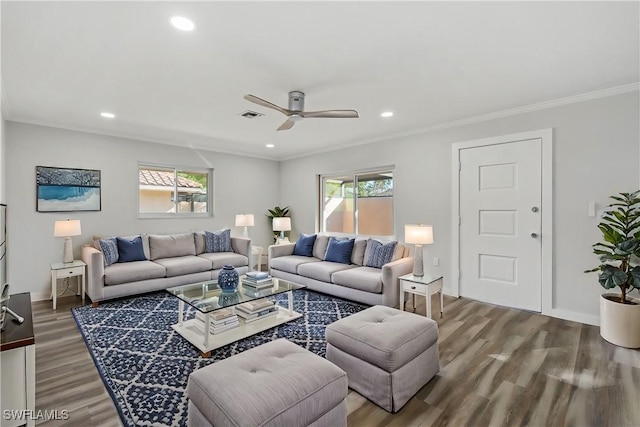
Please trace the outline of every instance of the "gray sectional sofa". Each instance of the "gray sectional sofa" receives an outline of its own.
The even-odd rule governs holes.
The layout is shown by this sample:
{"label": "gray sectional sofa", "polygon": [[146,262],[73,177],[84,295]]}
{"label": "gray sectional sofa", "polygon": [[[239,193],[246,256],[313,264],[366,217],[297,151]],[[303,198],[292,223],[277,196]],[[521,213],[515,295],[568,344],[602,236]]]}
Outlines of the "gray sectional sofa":
{"label": "gray sectional sofa", "polygon": [[268,247],[269,272],[273,276],[304,285],[309,289],[370,305],[383,305],[396,308],[399,303],[399,277],[411,272],[413,267],[413,257],[409,256],[409,248],[397,242],[391,261],[378,268],[366,266],[374,239],[353,236],[354,244],[348,263],[326,261],[325,257],[331,235],[318,234],[313,245],[312,256],[294,255],[295,243],[275,245]]}
{"label": "gray sectional sofa", "polygon": [[126,262],[116,262],[110,265],[105,265],[105,259],[98,239],[91,245],[85,245],[82,249],[82,259],[87,265],[87,294],[95,306],[99,301],[165,289],[169,287],[215,279],[224,265],[233,265],[240,275],[248,272],[251,239],[239,237],[230,237],[232,252],[206,252],[205,232],[195,232],[169,235],[145,234],[141,235],[145,260]]}

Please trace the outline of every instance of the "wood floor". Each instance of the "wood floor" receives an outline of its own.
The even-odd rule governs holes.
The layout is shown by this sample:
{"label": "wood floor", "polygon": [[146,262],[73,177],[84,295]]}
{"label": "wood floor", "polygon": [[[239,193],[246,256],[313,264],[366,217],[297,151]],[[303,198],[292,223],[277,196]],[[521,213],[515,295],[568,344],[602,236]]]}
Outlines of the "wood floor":
{"label": "wood floor", "polygon": [[[470,300],[445,297],[445,316],[437,319],[440,332],[439,342],[441,371],[396,414],[388,413],[351,390],[348,396],[348,426],[355,426],[568,426],[640,426],[640,351],[618,348],[600,339],[598,328],[518,310],[503,308]],[[33,303],[36,343],[36,410],[69,410],[69,420],[42,422],[41,426],[121,426],[115,407],[99,376],[69,309],[81,302],[74,296],[60,299],[55,313],[48,301]],[[425,313],[424,299],[418,298],[417,313]],[[433,306],[436,313],[439,302],[434,295]]]}

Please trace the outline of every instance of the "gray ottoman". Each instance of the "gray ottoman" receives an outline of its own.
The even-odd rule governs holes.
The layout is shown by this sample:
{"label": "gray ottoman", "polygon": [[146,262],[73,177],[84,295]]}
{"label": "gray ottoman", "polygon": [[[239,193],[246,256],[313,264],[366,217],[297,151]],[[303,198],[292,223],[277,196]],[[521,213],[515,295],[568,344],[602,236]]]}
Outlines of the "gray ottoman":
{"label": "gray ottoman", "polygon": [[284,339],[279,339],[246,351],[198,370],[190,374],[187,387],[187,395],[189,399],[188,426],[247,426],[346,426],[346,399],[348,388],[346,373],[328,361]]}
{"label": "gray ottoman", "polygon": [[389,412],[398,412],[416,392],[421,388],[439,371],[438,334],[437,323],[429,318],[384,306],[374,306],[330,324],[326,330],[327,349],[326,358],[347,372],[349,387],[356,391]]}

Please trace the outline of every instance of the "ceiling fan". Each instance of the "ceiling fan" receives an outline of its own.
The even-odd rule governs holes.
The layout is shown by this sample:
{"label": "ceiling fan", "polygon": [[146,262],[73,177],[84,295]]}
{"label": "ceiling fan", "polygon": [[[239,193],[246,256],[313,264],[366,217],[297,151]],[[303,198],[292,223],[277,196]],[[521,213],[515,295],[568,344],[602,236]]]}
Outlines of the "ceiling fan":
{"label": "ceiling fan", "polygon": [[304,105],[305,93],[298,91],[289,92],[288,109],[283,108],[272,103],[250,94],[244,96],[244,99],[262,106],[273,109],[282,113],[287,116],[287,120],[276,130],[280,131],[290,129],[296,122],[306,118],[359,118],[358,112],[354,110],[336,110],[314,111],[303,111]]}

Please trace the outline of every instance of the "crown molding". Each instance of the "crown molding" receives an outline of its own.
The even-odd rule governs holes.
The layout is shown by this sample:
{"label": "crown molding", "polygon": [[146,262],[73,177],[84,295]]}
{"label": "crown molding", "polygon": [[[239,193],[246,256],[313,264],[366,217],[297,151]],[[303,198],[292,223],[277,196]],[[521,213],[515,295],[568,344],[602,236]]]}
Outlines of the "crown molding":
{"label": "crown molding", "polygon": [[[62,125],[55,123],[30,119],[9,114],[5,116],[5,120],[35,125],[126,139],[183,147],[198,150],[209,151],[273,161],[286,161],[363,145],[421,135],[433,132],[506,117],[602,98],[633,92],[640,91],[640,82],[586,93],[528,105],[465,118],[453,121],[437,124],[400,133],[389,134],[377,137],[362,139],[330,146],[298,155],[281,157],[260,155],[240,150],[230,150],[225,148],[206,146],[178,140],[168,140],[114,131],[96,131],[76,126]],[[3,113],[9,111],[1,77],[0,78],[0,86],[2,107]],[[198,136],[214,143],[215,138]]]}
{"label": "crown molding", "polygon": [[[177,140],[167,140],[160,138],[156,138],[122,132],[104,130],[98,131],[77,126],[66,125],[39,120],[35,120],[18,116],[12,116],[5,118],[8,121],[26,124],[85,133],[100,136],[108,136],[123,139],[153,143],[180,147],[204,151],[255,158],[264,160],[277,161],[281,160],[276,157],[261,156],[240,150],[231,150],[218,147],[214,147]],[[215,138],[205,137],[199,136],[199,138],[205,138],[215,143]]]}
{"label": "crown molding", "polygon": [[280,161],[291,160],[357,146],[426,134],[433,132],[506,117],[563,106],[576,103],[628,93],[636,91],[640,91],[640,82],[630,84],[586,93],[528,105],[465,118],[453,121],[437,124],[400,133],[390,134],[383,136],[360,140],[329,147],[300,155],[283,158]]}

